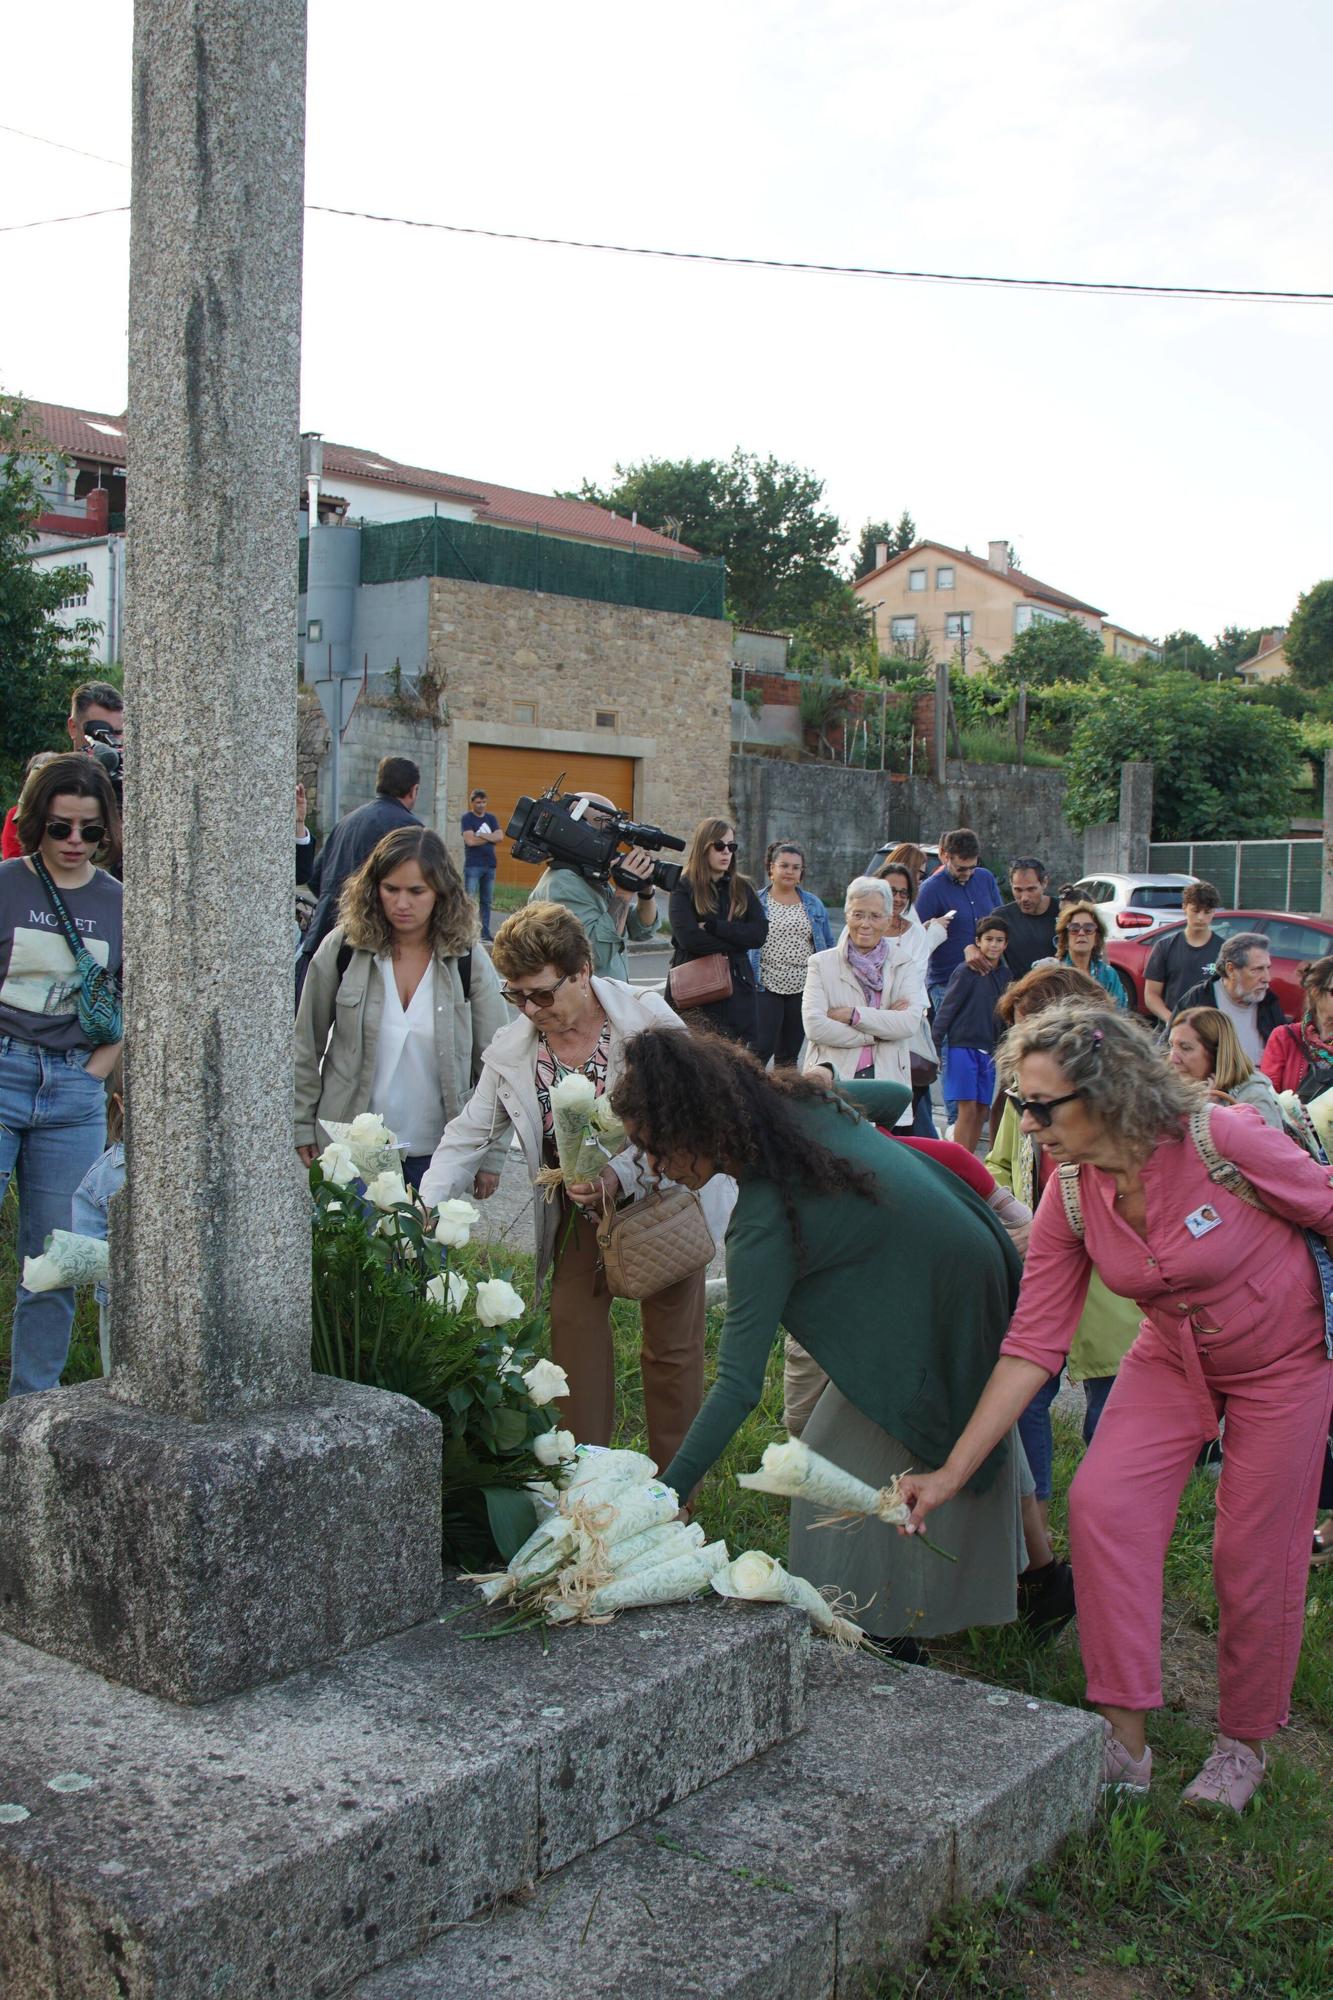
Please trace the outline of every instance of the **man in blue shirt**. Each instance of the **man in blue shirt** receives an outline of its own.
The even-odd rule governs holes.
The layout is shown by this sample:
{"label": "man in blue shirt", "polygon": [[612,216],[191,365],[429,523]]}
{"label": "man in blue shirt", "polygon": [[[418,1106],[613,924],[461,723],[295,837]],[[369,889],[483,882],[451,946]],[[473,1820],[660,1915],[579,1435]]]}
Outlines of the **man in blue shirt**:
{"label": "man in blue shirt", "polygon": [[478,788],[469,795],[469,810],[461,816],[461,830],[465,848],[464,881],[468,896],[475,896],[479,903],[483,941],[491,941],[491,900],[497,865],[497,847],[503,836],[497,819],[488,809],[487,793]]}
{"label": "man in blue shirt", "polygon": [[[1001,906],[1002,897],[994,874],[979,865],[980,843],[973,829],[961,828],[943,834],[940,841],[942,867],[923,884],[916,901],[916,913],[923,925],[934,919],[960,919],[931,954],[927,974],[927,989],[932,1011],[937,1012],[953,972],[963,961],[967,945],[975,940],[978,920]],[[947,1075],[947,1045],[940,1042],[938,1050],[942,1076]],[[946,1093],[946,1109],[951,1124],[957,1120],[957,1104],[949,1102]]]}

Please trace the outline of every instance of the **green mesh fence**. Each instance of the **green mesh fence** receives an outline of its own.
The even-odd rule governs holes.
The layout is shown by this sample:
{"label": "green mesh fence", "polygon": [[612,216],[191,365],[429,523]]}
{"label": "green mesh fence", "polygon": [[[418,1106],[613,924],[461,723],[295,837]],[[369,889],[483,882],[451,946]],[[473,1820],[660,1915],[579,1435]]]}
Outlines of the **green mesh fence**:
{"label": "green mesh fence", "polygon": [[1190,873],[1214,884],[1220,892],[1224,906],[1311,913],[1320,911],[1323,841],[1311,838],[1288,841],[1181,843],[1152,843],[1149,851],[1150,867],[1154,870]]}
{"label": "green mesh fence", "polygon": [[[434,516],[408,521],[364,525],[361,534],[361,583],[373,584],[436,576],[715,619],[724,617],[725,565],[715,561],[690,560],[637,553]],[[305,552],[302,544],[301,589],[305,588]]]}

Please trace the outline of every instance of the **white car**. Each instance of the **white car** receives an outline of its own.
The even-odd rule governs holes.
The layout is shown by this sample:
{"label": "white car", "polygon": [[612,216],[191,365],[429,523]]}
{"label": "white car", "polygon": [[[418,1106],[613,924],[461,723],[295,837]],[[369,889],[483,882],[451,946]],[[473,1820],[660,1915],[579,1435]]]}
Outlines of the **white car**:
{"label": "white car", "polygon": [[1145,936],[1180,917],[1182,890],[1200,878],[1184,873],[1100,874],[1083,878],[1072,885],[1078,896],[1096,905],[1111,938],[1128,935]]}

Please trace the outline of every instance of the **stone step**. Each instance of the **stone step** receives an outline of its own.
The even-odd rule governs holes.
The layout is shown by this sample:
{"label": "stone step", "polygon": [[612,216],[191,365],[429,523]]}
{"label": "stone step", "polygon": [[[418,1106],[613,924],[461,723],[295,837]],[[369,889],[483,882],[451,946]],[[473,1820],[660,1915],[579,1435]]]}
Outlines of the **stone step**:
{"label": "stone step", "polygon": [[[372,1968],[422,1950],[443,1927],[460,1923],[714,1780],[802,1727],[809,1637],[803,1617],[784,1610],[754,1619],[713,1598],[551,1635],[547,1652],[530,1631],[482,1643],[465,1638],[484,1618],[430,1623],[287,1680],[193,1710],[117,1686],[82,1668],[0,1637],[0,1805],[27,1809],[27,1819],[0,1821],[0,1992],[34,2000],[309,2000],[341,1991]],[[69,1773],[88,1783],[50,1789]]]}
{"label": "stone step", "polygon": [[386,1967],[356,1984],[352,2000],[481,2000],[512,1993],[530,2000],[599,2000],[630,1993],[643,2000],[763,1996],[763,2000],[810,2000],[865,1992],[865,1978],[918,1952],[943,1907],[1015,1884],[1090,1819],[1100,1778],[1101,1724],[1093,1716],[938,1673],[834,1655],[821,1646],[812,1658],[806,1731],[536,1885],[526,1898],[451,1932],[416,1960]]}

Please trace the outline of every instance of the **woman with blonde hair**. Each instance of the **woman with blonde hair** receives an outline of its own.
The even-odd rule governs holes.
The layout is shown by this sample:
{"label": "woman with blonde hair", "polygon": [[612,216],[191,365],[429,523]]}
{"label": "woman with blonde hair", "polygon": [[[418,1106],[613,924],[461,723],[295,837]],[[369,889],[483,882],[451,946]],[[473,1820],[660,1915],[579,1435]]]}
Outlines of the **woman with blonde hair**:
{"label": "woman with blonde hair", "polygon": [[404,1176],[417,1187],[441,1133],[463,1105],[479,1070],[483,1050],[509,1019],[489,957],[479,948],[476,909],[437,834],[420,826],[404,826],[387,833],[342,889],[338,924],[321,943],[309,966],[296,1019],[295,1144],[303,1163],[311,1163],[328,1136],[319,1131],[320,1120],[346,1121],[367,1110],[380,1114],[405,1153]]}
{"label": "woman with blonde hair", "polygon": [[1286,1125],[1273,1085],[1267,1076],[1255,1069],[1242,1049],[1231,1024],[1218,1008],[1200,1006],[1184,1010],[1172,1019],[1168,1037],[1168,1056],[1171,1064],[1185,1076],[1205,1086],[1214,1103],[1250,1105],[1266,1124],[1283,1131]]}
{"label": "woman with blonde hair", "polygon": [[764,947],[770,923],[753,886],[737,867],[738,840],[733,825],[721,817],[702,819],[691,838],[679,883],[669,898],[669,922],[673,945],[672,970],[687,963],[720,955],[725,961],[731,989],[725,998],[688,1008],[690,1021],[704,1020],[719,1031],[753,1049],[758,1045],[757,995],[750,953]]}
{"label": "woman with blonde hair", "polygon": [[1118,1009],[1128,1010],[1128,997],[1118,972],[1105,958],[1105,928],[1097,906],[1086,900],[1080,899],[1061,905],[1055,924],[1055,944],[1058,961],[1074,968],[1096,980]]}

